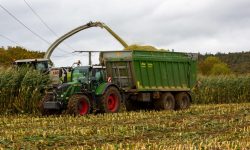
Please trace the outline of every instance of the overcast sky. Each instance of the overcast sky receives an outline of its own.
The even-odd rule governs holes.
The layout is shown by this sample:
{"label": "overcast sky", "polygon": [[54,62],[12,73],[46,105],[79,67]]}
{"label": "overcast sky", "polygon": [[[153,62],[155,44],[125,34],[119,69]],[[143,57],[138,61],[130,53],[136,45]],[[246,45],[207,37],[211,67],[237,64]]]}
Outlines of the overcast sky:
{"label": "overcast sky", "polygon": [[[250,0],[25,0],[58,36],[60,36],[76,27],[84,24],[90,21],[101,21],[105,23],[124,39],[127,43],[131,44],[152,45],[158,48],[170,49],[175,51],[209,53],[213,53],[222,52],[222,53],[248,51],[250,50]],[[96,28],[92,28],[81,32],[68,39],[52,55],[52,59],[57,66],[63,65],[66,66],[71,65],[76,59],[81,59],[84,65],[88,63],[86,54],[72,54],[73,50],[65,45],[68,45],[75,50],[119,50],[123,48],[118,42],[103,29]],[[15,20],[0,7],[0,34],[29,49],[42,51],[46,51],[50,45],[38,38]],[[58,38],[45,27],[38,18],[25,3],[23,0],[0,0],[0,4],[7,9],[27,26],[42,37],[51,43]],[[0,36],[0,46],[4,46],[17,45],[11,42]],[[98,54],[94,55],[94,63],[98,63],[97,58]]]}

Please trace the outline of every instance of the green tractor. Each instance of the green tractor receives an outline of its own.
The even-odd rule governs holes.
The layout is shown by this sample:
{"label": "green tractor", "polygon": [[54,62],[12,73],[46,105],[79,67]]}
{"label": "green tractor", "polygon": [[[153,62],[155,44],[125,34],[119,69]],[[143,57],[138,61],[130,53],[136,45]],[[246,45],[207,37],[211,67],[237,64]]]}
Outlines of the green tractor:
{"label": "green tractor", "polygon": [[64,112],[68,114],[80,115],[84,115],[95,112],[112,112],[110,113],[118,112],[120,108],[122,98],[120,92],[117,87],[117,86],[113,84],[106,81],[106,77],[105,68],[101,66],[79,66],[74,68],[71,72],[71,81],[66,83],[61,84],[54,88],[49,89],[44,97],[41,101],[39,105],[40,112],[44,115],[47,115]]}

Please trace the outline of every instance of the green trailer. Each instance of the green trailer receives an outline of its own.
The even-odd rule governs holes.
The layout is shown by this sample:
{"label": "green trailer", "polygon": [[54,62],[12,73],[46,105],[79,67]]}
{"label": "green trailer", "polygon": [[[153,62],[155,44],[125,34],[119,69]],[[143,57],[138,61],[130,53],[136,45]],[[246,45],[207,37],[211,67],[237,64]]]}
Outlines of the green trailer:
{"label": "green trailer", "polygon": [[100,61],[102,65],[106,66],[107,81],[117,86],[120,90],[123,96],[126,106],[128,110],[134,110],[144,108],[151,108],[160,110],[165,109],[185,109],[189,107],[192,100],[191,97],[190,92],[192,88],[196,84],[197,68],[197,54],[162,51],[152,51],[134,50],[129,51],[122,51],[102,52],[100,55]]}

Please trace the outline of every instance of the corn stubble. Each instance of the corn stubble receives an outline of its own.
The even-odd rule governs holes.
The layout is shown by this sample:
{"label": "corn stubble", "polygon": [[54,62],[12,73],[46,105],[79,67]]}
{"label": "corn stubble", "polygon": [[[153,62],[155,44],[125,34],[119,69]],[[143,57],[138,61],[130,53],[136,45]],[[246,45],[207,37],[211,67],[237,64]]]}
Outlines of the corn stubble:
{"label": "corn stubble", "polygon": [[241,104],[199,105],[193,105],[190,109],[183,111],[163,111],[157,112],[153,111],[147,112],[125,112],[114,114],[109,114],[89,115],[84,117],[80,116],[75,117],[71,116],[56,116],[42,117],[31,115],[14,115],[10,116],[4,115],[0,116],[0,147],[4,149],[8,148],[11,149],[181,149],[250,149],[250,103],[244,103]]}

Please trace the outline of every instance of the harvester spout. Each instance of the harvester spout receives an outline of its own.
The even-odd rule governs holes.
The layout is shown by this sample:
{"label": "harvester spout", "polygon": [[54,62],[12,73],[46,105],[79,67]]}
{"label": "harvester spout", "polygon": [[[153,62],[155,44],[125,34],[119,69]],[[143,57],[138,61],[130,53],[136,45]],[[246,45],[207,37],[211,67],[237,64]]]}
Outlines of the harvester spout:
{"label": "harvester spout", "polygon": [[79,32],[86,29],[93,27],[98,27],[106,29],[115,39],[119,41],[124,48],[127,48],[128,46],[128,44],[119,36],[105,24],[101,22],[90,22],[86,24],[78,27],[70,31],[59,38],[53,43],[51,45],[46,52],[44,58],[49,59],[50,59],[51,55],[56,47],[66,39]]}

